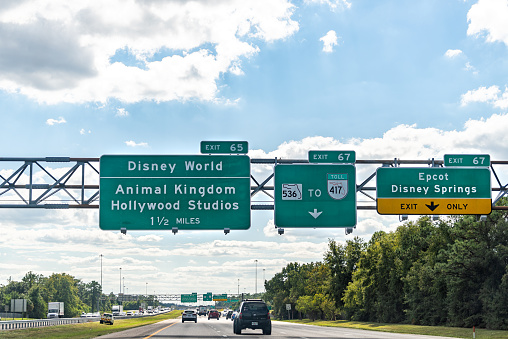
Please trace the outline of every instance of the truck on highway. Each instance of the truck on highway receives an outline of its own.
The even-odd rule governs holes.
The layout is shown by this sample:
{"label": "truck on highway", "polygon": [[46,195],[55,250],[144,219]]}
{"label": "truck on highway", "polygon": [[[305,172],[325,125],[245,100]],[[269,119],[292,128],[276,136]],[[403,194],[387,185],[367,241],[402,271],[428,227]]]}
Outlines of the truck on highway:
{"label": "truck on highway", "polygon": [[53,318],[63,318],[64,316],[64,302],[49,302],[48,305],[48,312],[47,317],[48,319]]}
{"label": "truck on highway", "polygon": [[120,316],[124,315],[123,312],[123,305],[113,305],[112,308],[112,312],[113,316]]}
{"label": "truck on highway", "polygon": [[198,309],[198,314],[199,316],[203,315],[207,315],[207,307],[205,306],[199,306]]}

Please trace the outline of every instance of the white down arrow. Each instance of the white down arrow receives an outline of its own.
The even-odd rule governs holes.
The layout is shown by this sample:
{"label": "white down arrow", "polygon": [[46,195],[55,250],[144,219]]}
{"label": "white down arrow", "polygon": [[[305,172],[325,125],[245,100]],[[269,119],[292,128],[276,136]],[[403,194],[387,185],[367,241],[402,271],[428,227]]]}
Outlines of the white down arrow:
{"label": "white down arrow", "polygon": [[318,209],[314,209],[314,211],[313,212],[309,212],[311,215],[312,216],[316,219],[319,217],[322,212],[323,211],[319,212],[316,210]]}

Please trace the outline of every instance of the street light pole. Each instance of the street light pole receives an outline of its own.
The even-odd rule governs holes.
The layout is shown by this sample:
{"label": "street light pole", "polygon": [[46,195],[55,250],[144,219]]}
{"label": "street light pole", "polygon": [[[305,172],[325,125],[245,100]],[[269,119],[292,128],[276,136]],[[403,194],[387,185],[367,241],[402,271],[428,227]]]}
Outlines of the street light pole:
{"label": "street light pole", "polygon": [[265,270],[263,267],[263,292],[265,290],[264,286],[265,286],[266,279],[265,278]]}
{"label": "street light pole", "polygon": [[238,295],[240,295],[239,290],[239,277],[238,280]]}
{"label": "street light pole", "polygon": [[256,267],[255,272],[255,294],[257,294],[257,264],[258,260],[256,258],[255,263]]}
{"label": "street light pole", "polygon": [[146,281],[146,293],[145,294],[147,298],[148,296],[147,291],[147,287],[148,283]]}
{"label": "street light pole", "polygon": [[100,312],[100,308],[102,295],[103,285],[102,274],[102,261],[103,255],[101,254],[100,253],[101,270],[101,276],[100,285],[99,296],[97,304],[97,308],[98,312]]}
{"label": "street light pole", "polygon": [[121,272],[122,268],[120,268],[120,290],[119,294],[123,293],[122,292],[122,281]]}

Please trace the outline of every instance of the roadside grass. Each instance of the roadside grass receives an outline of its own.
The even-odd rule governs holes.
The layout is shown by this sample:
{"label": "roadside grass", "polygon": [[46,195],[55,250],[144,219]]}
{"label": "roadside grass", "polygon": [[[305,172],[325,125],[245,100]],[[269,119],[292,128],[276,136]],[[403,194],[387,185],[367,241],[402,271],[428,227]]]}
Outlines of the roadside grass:
{"label": "roadside grass", "polygon": [[147,325],[168,319],[175,319],[181,316],[181,310],[176,310],[171,312],[150,317],[146,317],[122,319],[115,319],[114,325],[107,325],[96,322],[77,324],[53,326],[20,330],[0,331],[0,338],[4,338],[8,339],[15,338],[39,338],[43,339],[56,338],[65,338],[88,339],[107,334]]}
{"label": "roadside grass", "polygon": [[[387,332],[395,333],[428,335],[461,338],[473,338],[473,328],[462,328],[438,326],[425,326],[402,324],[392,324],[350,321],[343,320],[331,321],[312,321],[308,319],[304,319],[302,320],[296,320],[284,321],[288,322],[312,325],[332,327],[340,327]],[[475,333],[477,339],[504,339],[508,338],[508,331],[480,329],[476,328]]]}

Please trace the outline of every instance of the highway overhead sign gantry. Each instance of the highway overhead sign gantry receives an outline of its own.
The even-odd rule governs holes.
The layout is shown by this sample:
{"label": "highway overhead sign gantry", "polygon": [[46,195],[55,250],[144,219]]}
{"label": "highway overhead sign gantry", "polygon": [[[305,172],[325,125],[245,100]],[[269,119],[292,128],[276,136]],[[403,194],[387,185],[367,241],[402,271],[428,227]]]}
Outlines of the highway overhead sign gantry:
{"label": "highway overhead sign gantry", "polygon": [[328,227],[355,227],[357,218],[356,201],[356,170],[354,165],[294,164],[280,164],[275,167],[274,193],[275,225],[280,228],[293,227],[311,227],[315,228]]}
{"label": "highway overhead sign gantry", "polygon": [[203,294],[203,301],[213,301],[212,293],[211,292],[207,292],[209,293]]}
{"label": "highway overhead sign gantry", "polygon": [[190,230],[209,230],[218,229],[244,230],[250,228],[250,158],[244,155],[103,155],[100,160],[100,205],[99,220],[100,228],[106,230],[170,230],[174,228]]}
{"label": "highway overhead sign gantry", "polygon": [[492,209],[490,172],[489,168],[452,167],[446,168],[436,167],[420,168],[384,167],[378,168],[376,173],[377,210],[379,214],[410,214],[419,215],[432,214],[436,215],[475,214],[489,214]]}

